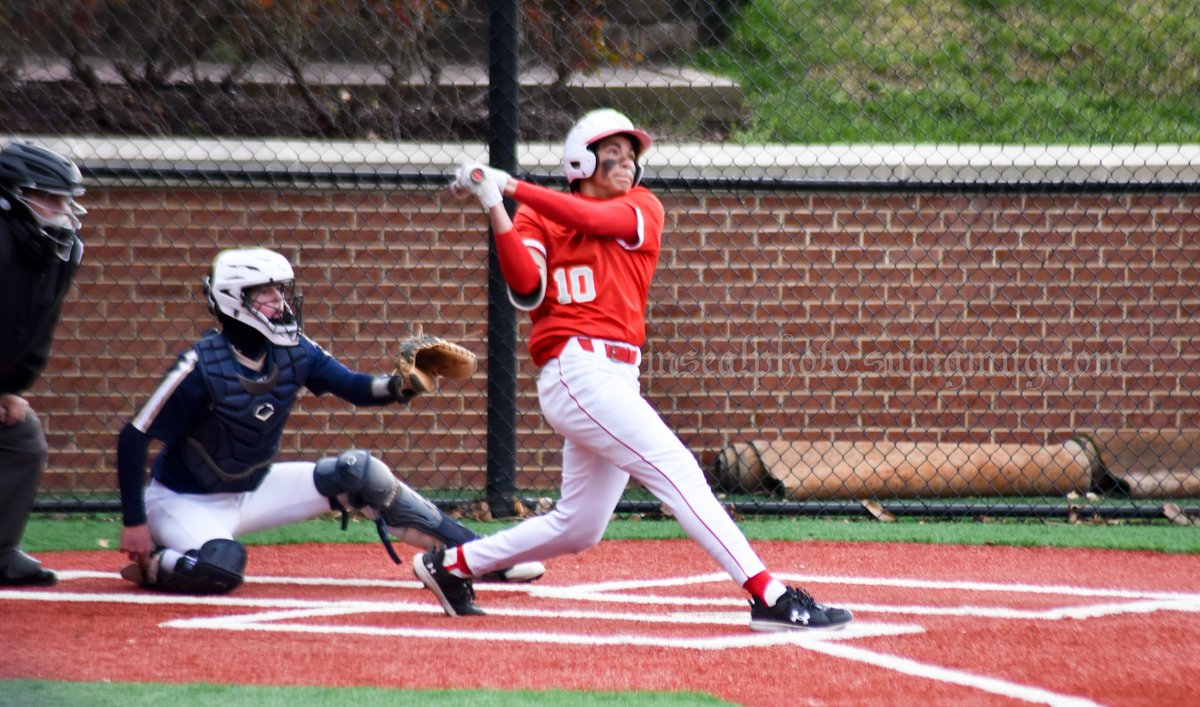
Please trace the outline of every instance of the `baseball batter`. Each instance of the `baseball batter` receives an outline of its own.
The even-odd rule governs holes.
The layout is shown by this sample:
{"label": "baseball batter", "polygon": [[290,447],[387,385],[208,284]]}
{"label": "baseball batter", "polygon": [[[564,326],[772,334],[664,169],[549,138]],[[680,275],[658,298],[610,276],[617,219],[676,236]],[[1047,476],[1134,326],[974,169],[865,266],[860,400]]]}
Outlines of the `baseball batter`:
{"label": "baseball batter", "polygon": [[[352,450],[314,462],[275,462],[285,423],[302,386],[319,395],[328,392],[358,406],[375,406],[406,402],[417,393],[403,376],[375,376],[352,371],[302,334],[293,270],[284,256],[263,248],[223,250],[216,258],[205,286],[209,306],[221,325],[182,354],[143,407],[119,434],[117,460],[124,524],[119,547],[132,561],[121,576],[152,589],[199,594],[231,592],[243,583],[247,554],[238,536],[304,520],[334,510],[358,509],[378,523],[380,534],[392,555],[389,535],[422,549],[465,542],[478,537],[396,478],[383,462],[365,450]],[[539,563],[501,569],[489,578],[496,581],[533,581],[545,571]],[[143,487],[150,440],[162,442],[148,487]]]}
{"label": "baseball batter", "polygon": [[[549,424],[564,437],[561,496],[552,512],[525,520],[508,530],[454,547],[435,549],[414,557],[414,572],[451,616],[484,613],[475,604],[471,579],[504,566],[583,551],[598,543],[631,476],[663,502],[689,535],[750,595],[752,630],[775,630],[840,627],[852,619],[850,611],[821,605],[803,590],[787,587],[773,577],[711,491],[694,457],[640,394],[639,373],[648,292],[659,256],[665,211],[658,198],[642,185],[639,160],[651,146],[651,137],[613,109],[587,113],[569,131],[563,149],[563,166],[570,194],[540,187],[479,164],[462,165],[452,188],[456,194],[476,197],[489,216],[501,268],[514,306],[531,313],[530,354],[540,369],[537,384],[541,409]],[[504,195],[522,204],[511,220],[503,204]]]}

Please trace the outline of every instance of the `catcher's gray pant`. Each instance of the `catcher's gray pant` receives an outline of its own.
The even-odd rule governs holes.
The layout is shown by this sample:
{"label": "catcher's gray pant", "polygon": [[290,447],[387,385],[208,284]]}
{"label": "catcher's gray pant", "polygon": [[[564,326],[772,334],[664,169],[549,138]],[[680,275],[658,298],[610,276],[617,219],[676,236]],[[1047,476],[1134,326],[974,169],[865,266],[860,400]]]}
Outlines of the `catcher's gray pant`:
{"label": "catcher's gray pant", "polygon": [[165,549],[161,565],[171,572],[182,553],[197,549],[210,540],[219,539],[233,540],[248,533],[280,527],[318,516],[331,510],[329,499],[318,492],[313,480],[314,462],[290,462],[274,464],[257,490],[242,493],[180,494],[152,480],[145,492],[148,523],[156,545]]}
{"label": "catcher's gray pant", "polygon": [[711,490],[695,458],[640,394],[639,366],[609,360],[602,345],[592,352],[583,350],[574,338],[557,358],[545,364],[538,378],[539,402],[547,422],[564,437],[561,497],[551,513],[526,519],[515,526],[463,545],[469,568],[476,576],[520,562],[545,560],[562,554],[579,552],[599,542],[631,476],[637,480],[667,506],[691,539],[698,543],[740,586],[766,567]]}
{"label": "catcher's gray pant", "polygon": [[36,494],[46,463],[48,451],[47,444],[40,422],[33,410],[29,410],[23,422],[14,426],[0,426],[0,568],[6,566],[9,557],[18,547],[34,502]]}

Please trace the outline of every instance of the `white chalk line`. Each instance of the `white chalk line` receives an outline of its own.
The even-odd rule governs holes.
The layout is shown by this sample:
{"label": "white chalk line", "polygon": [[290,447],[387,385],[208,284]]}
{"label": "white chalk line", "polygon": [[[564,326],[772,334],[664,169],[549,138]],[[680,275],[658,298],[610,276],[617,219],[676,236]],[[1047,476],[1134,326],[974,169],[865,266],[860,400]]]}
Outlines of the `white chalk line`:
{"label": "white chalk line", "polygon": [[[785,573],[775,573],[780,580],[802,583],[873,587],[880,586],[920,589],[1039,594],[1092,597],[1183,599],[1200,598],[1200,593],[1169,592],[1055,585],[961,581],[936,581],[900,578],[812,575]],[[696,575],[640,580],[629,580],[571,585],[570,590],[593,593],[678,586],[686,587],[707,583],[726,583],[730,580],[725,573],[708,573]],[[421,588],[421,584],[414,580],[402,580],[276,576],[250,576],[245,580],[247,584],[272,584],[314,586],[401,588]],[[120,578],[116,572],[84,570],[55,570],[61,580]],[[476,590],[510,592],[524,588],[535,590],[546,585],[535,582],[527,584],[507,584],[475,583]]]}
{"label": "white chalk line", "polygon": [[[837,602],[842,606],[860,613],[885,613],[890,615],[968,617],[1020,620],[1054,620],[1096,618],[1128,613],[1148,613],[1156,611],[1200,612],[1200,594],[1045,585],[916,580],[892,578],[835,577],[782,574],[781,580],[815,584],[824,583],[857,586],[887,586],[932,590],[1019,593],[1094,598],[1123,598],[1137,601],[1090,604],[1034,610],[1005,607],[965,605],[946,606],[924,605],[915,606]],[[679,596],[655,594],[622,594],[618,592],[655,588],[686,587],[709,583],[728,583],[728,577],[720,572],[697,575],[641,580],[626,580],[565,586],[542,584],[476,584],[477,592],[522,592],[534,597],[566,601],[670,607],[746,607],[744,598]],[[165,594],[72,594],[52,591],[0,590],[0,599],[67,601],[72,602],[104,601],[122,603],[273,607],[290,606],[328,606],[330,601],[219,596],[199,597]],[[422,585],[414,580],[260,576],[247,578],[247,584],[292,586],[422,589]],[[118,573],[66,569],[58,573],[62,581],[81,579],[119,579]],[[579,618],[625,619],[657,622],[655,615],[581,612]],[[569,617],[562,611],[522,610],[511,615],[538,618]],[[349,602],[355,606],[394,606],[396,602]],[[428,607],[429,613],[437,613],[436,607]],[[497,614],[501,610],[489,608],[489,613]],[[696,612],[680,612],[691,617]]]}
{"label": "white chalk line", "polygon": [[[395,626],[307,624],[297,621],[308,618],[342,616],[358,613],[405,613],[411,610],[407,605],[371,608],[344,606],[214,617],[202,617],[164,622],[163,626],[176,628],[384,636],[457,640],[518,642],[532,644],[638,646],[702,650],[718,650],[802,643],[801,639],[842,640],[853,638],[922,633],[922,627],[897,624],[858,622],[839,631],[762,633],[747,632],[745,615],[721,614],[635,616],[600,612],[573,611],[559,612],[501,608],[488,610],[490,616],[581,619],[593,622],[608,621],[686,625],[738,626],[737,634],[688,637],[672,637],[625,633],[609,634],[527,631],[459,630]],[[469,623],[472,619],[455,619],[456,624]]]}
{"label": "white chalk line", "polygon": [[[1082,698],[847,645],[847,639],[921,633],[925,629],[918,625],[857,621],[839,631],[759,633],[745,632],[746,612],[662,611],[655,613],[487,607],[489,615],[518,618],[671,624],[739,626],[738,634],[696,637],[670,637],[628,633],[606,635],[517,631],[473,631],[368,625],[329,625],[300,623],[302,619],[369,614],[442,614],[435,604],[397,601],[313,600],[227,596],[203,597],[133,593],[75,593],[56,591],[0,590],[0,600],[13,600],[239,607],[266,610],[247,614],[166,621],[161,626],[180,629],[389,636],[446,640],[494,641],[587,646],[642,646],[694,650],[718,650],[779,645],[791,645],[909,675],[957,685],[1028,702],[1063,707],[1093,706],[1097,703]],[[980,606],[908,606],[838,603],[859,612],[923,616],[968,616],[988,618],[1049,621],[1168,611],[1200,612],[1200,594],[1066,586],[780,574],[785,581],[856,586],[885,586],[936,591],[994,592],[1130,600],[1035,610]],[[569,586],[476,584],[477,591],[521,592],[546,599],[662,607],[745,606],[744,600],[620,593],[729,581],[722,573],[691,576],[606,582]],[[250,584],[411,589],[422,588],[416,581],[297,577],[256,577],[247,579]],[[59,571],[60,581],[91,578],[120,579],[116,572]]]}
{"label": "white chalk line", "polygon": [[804,647],[819,653],[867,664],[908,675],[961,686],[1031,703],[1049,705],[1053,707],[1098,707],[1098,703],[1088,699],[1054,692],[1045,689],[969,672],[920,662],[894,655],[876,652],[842,643],[826,642],[814,642]]}
{"label": "white chalk line", "polygon": [[[1020,620],[1052,620],[1096,618],[1127,613],[1149,613],[1155,611],[1200,612],[1200,594],[1067,586],[918,580],[890,578],[836,577],[782,574],[781,580],[815,584],[824,583],[857,586],[887,586],[932,590],[1017,593],[1094,598],[1123,598],[1135,601],[1037,609],[968,605],[899,605],[838,602],[840,606],[862,613],[885,613],[890,615],[968,617]],[[687,587],[710,583],[728,583],[728,577],[720,572],[697,575],[643,580],[626,580],[565,586],[542,584],[476,584],[476,592],[522,592],[537,598],[567,601],[671,607],[746,607],[746,600],[737,598],[618,593],[624,591],[670,587]],[[84,602],[98,600],[119,603],[278,607],[283,606],[327,606],[328,600],[273,599],[232,596],[193,597],[168,594],[72,594],[52,591],[0,590],[0,599]],[[348,588],[423,589],[418,581],[342,578],[249,576],[247,584]],[[58,573],[61,581],[81,579],[119,579],[118,573],[66,569]],[[563,611],[530,611],[525,616],[544,618],[564,617]],[[609,621],[618,616],[642,617],[634,620],[654,621],[649,614],[608,614],[603,615]]]}
{"label": "white chalk line", "polygon": [[1200,597],[1200,594],[1188,593],[1084,587],[1061,585],[1037,585],[1021,583],[1003,583],[964,581],[924,580],[901,578],[871,578],[842,576],[787,574],[778,574],[781,579],[805,583],[862,586],[882,586],[917,589],[946,590],[960,590],[974,592],[992,592],[1092,597],[1183,599]]}

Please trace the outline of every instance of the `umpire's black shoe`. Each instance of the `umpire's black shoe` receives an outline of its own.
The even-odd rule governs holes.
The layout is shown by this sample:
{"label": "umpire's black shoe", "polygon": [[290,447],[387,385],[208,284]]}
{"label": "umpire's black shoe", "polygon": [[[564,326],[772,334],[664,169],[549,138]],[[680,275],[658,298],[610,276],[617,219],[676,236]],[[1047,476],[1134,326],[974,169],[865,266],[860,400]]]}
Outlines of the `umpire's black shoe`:
{"label": "umpire's black shoe", "polygon": [[852,620],[851,612],[844,609],[824,606],[816,602],[811,595],[801,589],[789,587],[773,606],[768,606],[757,598],[750,600],[751,612],[750,629],[756,631],[774,631],[840,628]]}
{"label": "umpire's black shoe", "polygon": [[425,587],[435,594],[447,615],[452,616],[481,615],[486,613],[474,604],[475,594],[471,580],[461,578],[448,571],[444,566],[445,548],[437,548],[422,554],[415,555],[413,559],[413,569],[415,574]]}
{"label": "umpire's black shoe", "polygon": [[57,583],[57,575],[52,571],[43,568],[38,561],[19,550],[15,550],[4,560],[4,564],[0,566],[0,586],[51,586]]}

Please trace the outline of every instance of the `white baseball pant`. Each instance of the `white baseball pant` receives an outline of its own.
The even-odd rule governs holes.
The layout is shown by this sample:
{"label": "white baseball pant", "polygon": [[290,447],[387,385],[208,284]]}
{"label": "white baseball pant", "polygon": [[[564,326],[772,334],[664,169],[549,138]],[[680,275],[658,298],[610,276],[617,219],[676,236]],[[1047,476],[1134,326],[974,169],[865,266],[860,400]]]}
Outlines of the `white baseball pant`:
{"label": "white baseball pant", "polygon": [[239,493],[193,494],[178,493],[152,479],[145,492],[148,523],[156,545],[165,548],[161,564],[169,571],[173,570],[176,562],[183,553],[200,547],[209,540],[224,539],[232,540],[249,533],[280,527],[311,518],[330,511],[330,500],[318,492],[313,481],[314,462],[288,462],[274,464],[257,490]]}
{"label": "white baseball pant", "polygon": [[695,458],[640,393],[639,366],[610,360],[603,344],[631,348],[626,344],[593,340],[592,352],[584,350],[577,339],[571,339],[560,355],[543,366],[538,379],[539,402],[545,419],[564,439],[561,497],[552,512],[527,519],[511,528],[466,544],[464,552],[471,572],[479,575],[520,562],[541,561],[563,554],[581,552],[599,542],[631,476],[663,502],[685,530],[740,586],[766,567],[712,492]]}

